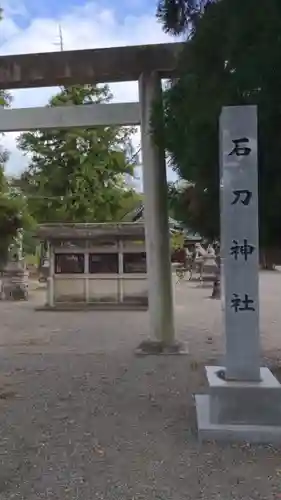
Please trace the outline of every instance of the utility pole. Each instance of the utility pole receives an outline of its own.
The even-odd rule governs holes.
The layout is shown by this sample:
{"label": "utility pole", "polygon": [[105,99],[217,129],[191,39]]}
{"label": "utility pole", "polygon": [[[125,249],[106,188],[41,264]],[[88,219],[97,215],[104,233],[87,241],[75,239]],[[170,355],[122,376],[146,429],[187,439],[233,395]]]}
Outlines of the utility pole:
{"label": "utility pole", "polygon": [[[59,41],[54,43],[53,45],[58,46],[59,46],[61,52],[64,51],[63,35],[62,28],[61,24],[60,23],[58,27],[59,31]],[[63,90],[63,88],[64,87],[60,86],[60,89]]]}
{"label": "utility pole", "polygon": [[63,51],[64,50],[63,39],[62,28],[60,23],[59,26],[59,39],[60,47],[60,51]]}
{"label": "utility pole", "polygon": [[62,27],[60,23],[59,25],[59,41],[54,43],[54,45],[58,46],[60,47],[60,51],[64,51],[64,47],[63,38]]}

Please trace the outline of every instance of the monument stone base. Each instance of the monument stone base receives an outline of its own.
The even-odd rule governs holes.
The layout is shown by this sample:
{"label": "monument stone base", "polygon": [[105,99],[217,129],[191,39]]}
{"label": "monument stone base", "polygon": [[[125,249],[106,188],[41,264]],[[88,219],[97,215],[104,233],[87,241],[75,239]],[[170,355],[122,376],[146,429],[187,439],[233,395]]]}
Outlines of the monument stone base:
{"label": "monument stone base", "polygon": [[268,368],[261,368],[261,378],[259,382],[228,381],[223,378],[225,371],[224,367],[214,366],[207,366],[206,370],[209,387],[209,395],[196,395],[196,404],[199,441],[220,441],[277,444],[281,444],[281,385],[273,375]]}

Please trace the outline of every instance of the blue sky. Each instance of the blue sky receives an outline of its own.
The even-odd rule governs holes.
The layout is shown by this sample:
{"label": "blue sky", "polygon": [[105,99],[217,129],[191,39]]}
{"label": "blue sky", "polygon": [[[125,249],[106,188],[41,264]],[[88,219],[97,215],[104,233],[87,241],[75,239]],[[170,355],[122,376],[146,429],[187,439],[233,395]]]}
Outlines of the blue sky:
{"label": "blue sky", "polygon": [[[64,50],[82,49],[126,45],[157,43],[174,41],[163,32],[155,16],[157,0],[35,0],[1,0],[4,11],[4,19],[1,23],[0,38],[0,46],[1,54],[9,54],[42,52],[59,50],[59,25],[61,25],[63,36]],[[52,93],[52,89],[30,89],[13,91],[13,107],[19,107],[44,106]],[[11,153],[8,171],[15,173],[23,169],[28,160],[22,156],[16,147],[16,134],[7,134],[4,139],[4,144]],[[129,82],[110,86],[117,102],[138,100],[137,82]],[[133,141],[138,145],[140,139],[138,134]]]}
{"label": "blue sky", "polygon": [[[99,0],[99,7],[102,9],[111,9],[115,11],[116,19],[121,23],[125,16],[131,14],[136,15],[140,15],[144,13],[148,14],[149,13],[154,14],[156,9],[156,2],[152,0],[125,0],[121,1],[113,0]],[[58,17],[63,16],[67,8],[72,7],[81,7],[81,2],[77,0],[76,1],[66,0],[59,2],[55,0],[51,0],[48,2],[32,0],[33,5],[32,10],[32,15],[35,16],[41,15],[48,16]]]}
{"label": "blue sky", "polygon": [[[12,14],[17,23],[25,28],[32,19],[41,17],[50,18],[59,18],[64,16],[69,9],[81,7],[81,4],[86,3],[78,0],[63,0],[59,1],[55,0],[25,0],[21,1],[17,0],[5,0],[4,5],[5,13]],[[117,20],[121,22],[124,19],[125,15],[140,15],[144,13],[148,14],[149,13],[154,14],[156,10],[156,6],[157,2],[153,0],[124,0],[120,1],[114,0],[99,0],[99,9],[110,9],[115,11]]]}

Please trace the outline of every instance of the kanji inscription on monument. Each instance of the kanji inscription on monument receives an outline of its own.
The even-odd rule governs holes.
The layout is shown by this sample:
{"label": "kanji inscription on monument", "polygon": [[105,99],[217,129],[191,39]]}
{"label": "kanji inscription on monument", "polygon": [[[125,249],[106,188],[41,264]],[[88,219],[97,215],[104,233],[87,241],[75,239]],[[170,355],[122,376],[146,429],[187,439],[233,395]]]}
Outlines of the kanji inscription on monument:
{"label": "kanji inscription on monument", "polygon": [[258,182],[257,159],[257,110],[255,106],[224,107],[220,119],[221,177],[221,243],[225,300],[224,316],[226,339],[226,378],[236,380],[259,380],[260,376],[259,315],[258,280],[259,259],[258,250]]}

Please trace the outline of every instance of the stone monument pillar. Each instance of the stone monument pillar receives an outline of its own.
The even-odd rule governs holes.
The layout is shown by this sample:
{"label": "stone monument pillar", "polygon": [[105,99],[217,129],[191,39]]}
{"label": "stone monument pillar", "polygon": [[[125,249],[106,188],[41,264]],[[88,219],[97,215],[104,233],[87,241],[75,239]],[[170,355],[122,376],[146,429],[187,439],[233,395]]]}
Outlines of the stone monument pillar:
{"label": "stone monument pillar", "polygon": [[257,147],[257,110],[255,106],[224,107],[220,119],[221,194],[221,247],[223,291],[223,311],[226,345],[225,366],[206,367],[209,390],[209,396],[196,396],[199,439],[215,439],[231,441],[240,441],[274,443],[281,443],[281,385],[268,369],[260,366],[258,271],[259,273],[258,190]]}

